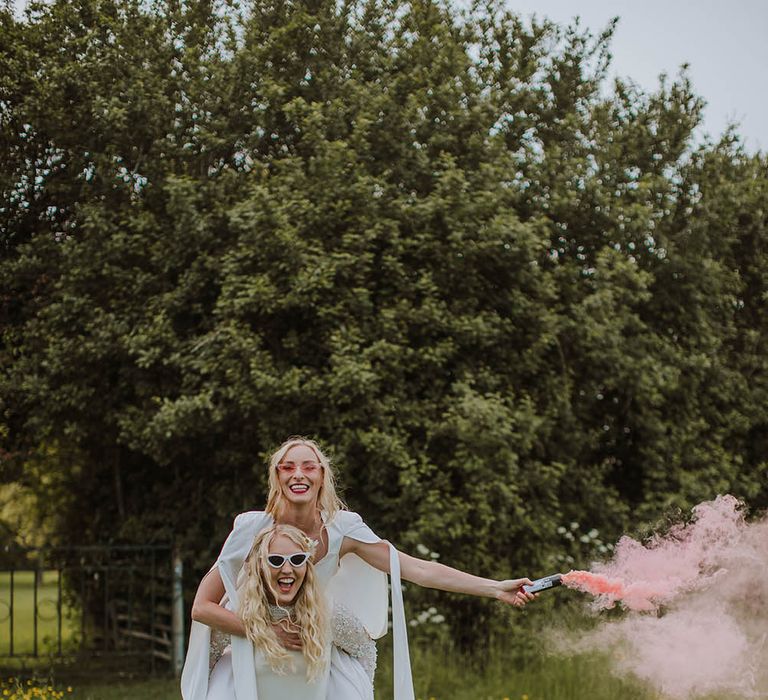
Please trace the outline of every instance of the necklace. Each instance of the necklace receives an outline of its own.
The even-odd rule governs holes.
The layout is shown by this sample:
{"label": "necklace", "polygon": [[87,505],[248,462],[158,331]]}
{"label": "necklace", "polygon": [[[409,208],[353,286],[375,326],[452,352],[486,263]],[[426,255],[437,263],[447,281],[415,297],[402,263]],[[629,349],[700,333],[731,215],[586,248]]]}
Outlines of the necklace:
{"label": "necklace", "polygon": [[294,605],[281,606],[272,604],[268,604],[270,616],[275,623],[283,619],[292,620],[294,608]]}

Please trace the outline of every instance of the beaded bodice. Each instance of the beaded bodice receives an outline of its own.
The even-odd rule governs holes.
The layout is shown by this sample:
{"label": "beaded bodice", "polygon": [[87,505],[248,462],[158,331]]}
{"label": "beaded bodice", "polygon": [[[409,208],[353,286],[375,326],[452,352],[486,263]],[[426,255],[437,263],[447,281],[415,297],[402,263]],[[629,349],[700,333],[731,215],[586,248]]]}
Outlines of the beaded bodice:
{"label": "beaded bodice", "polygon": [[338,647],[360,662],[369,677],[373,681],[377,660],[377,650],[375,642],[370,636],[358,618],[342,604],[337,602],[334,607],[331,624],[333,643]]}

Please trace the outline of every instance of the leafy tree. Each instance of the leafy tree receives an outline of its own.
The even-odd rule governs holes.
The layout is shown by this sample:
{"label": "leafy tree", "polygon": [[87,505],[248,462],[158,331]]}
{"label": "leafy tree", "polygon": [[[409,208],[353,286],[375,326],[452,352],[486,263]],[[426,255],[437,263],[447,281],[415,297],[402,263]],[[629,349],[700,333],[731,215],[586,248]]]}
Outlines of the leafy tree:
{"label": "leafy tree", "polygon": [[[409,549],[425,544],[445,561],[485,574],[544,573],[575,563],[556,528],[572,520],[600,529],[606,541],[665,512],[730,490],[759,507],[766,505],[765,239],[766,164],[764,155],[747,156],[733,133],[714,144],[693,145],[702,105],[684,73],[648,95],[626,80],[604,90],[612,25],[597,37],[574,27],[524,22],[500,5],[478,1],[463,12],[439,2],[271,2],[248,5],[136,0],[64,0],[31,6],[24,21],[0,11],[1,281],[2,343],[0,347],[4,479],[48,502],[62,542],[177,540],[198,569],[207,565],[236,512],[265,502],[264,457],[288,434],[317,436],[335,455],[348,500],[380,533]],[[486,604],[447,597],[457,638],[471,643],[497,611]]]}

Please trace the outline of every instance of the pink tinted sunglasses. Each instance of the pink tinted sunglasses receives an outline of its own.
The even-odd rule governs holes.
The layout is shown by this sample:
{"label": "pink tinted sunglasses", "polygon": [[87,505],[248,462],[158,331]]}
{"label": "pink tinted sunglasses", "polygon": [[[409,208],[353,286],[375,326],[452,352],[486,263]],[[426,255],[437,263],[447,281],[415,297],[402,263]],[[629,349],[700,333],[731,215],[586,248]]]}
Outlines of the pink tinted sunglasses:
{"label": "pink tinted sunglasses", "polygon": [[300,465],[290,462],[286,462],[277,464],[277,470],[286,474],[293,474],[300,468],[301,472],[308,475],[314,475],[322,466],[314,462],[306,462]]}

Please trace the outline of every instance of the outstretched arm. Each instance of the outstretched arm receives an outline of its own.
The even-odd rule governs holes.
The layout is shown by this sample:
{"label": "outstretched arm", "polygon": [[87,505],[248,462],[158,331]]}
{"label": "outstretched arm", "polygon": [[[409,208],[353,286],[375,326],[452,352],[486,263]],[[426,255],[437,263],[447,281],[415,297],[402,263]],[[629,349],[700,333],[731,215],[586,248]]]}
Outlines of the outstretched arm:
{"label": "outstretched arm", "polygon": [[[534,599],[534,595],[525,592],[521,586],[532,583],[528,578],[512,579],[499,581],[473,575],[434,561],[422,560],[398,551],[402,578],[418,585],[425,587],[483,597],[490,597],[515,606],[521,606]],[[389,573],[389,545],[384,540],[371,545],[345,536],[340,552],[340,556],[349,553],[354,553],[379,570]]]}

